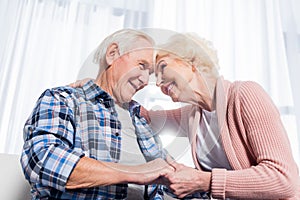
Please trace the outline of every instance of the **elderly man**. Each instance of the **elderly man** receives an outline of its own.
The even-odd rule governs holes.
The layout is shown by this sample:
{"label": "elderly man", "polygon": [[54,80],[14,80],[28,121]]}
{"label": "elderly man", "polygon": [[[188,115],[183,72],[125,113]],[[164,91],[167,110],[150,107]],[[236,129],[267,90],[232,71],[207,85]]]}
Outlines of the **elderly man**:
{"label": "elderly man", "polygon": [[26,122],[24,129],[24,144],[21,161],[24,172],[32,187],[32,196],[36,199],[126,199],[127,183],[148,184],[159,181],[160,176],[174,170],[161,159],[136,166],[130,166],[119,164],[122,132],[120,123],[114,104],[122,104],[130,101],[133,95],[148,83],[149,75],[152,71],[153,47],[152,39],[143,33],[133,30],[121,30],[107,37],[99,46],[96,56],[100,64],[100,68],[96,81],[90,80],[80,88],[60,87],[46,90],[39,99],[32,113]]}

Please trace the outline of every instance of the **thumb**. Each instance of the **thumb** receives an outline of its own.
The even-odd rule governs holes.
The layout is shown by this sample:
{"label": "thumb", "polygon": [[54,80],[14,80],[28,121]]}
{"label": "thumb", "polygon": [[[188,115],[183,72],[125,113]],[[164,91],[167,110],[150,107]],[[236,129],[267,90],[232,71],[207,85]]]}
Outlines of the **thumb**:
{"label": "thumb", "polygon": [[175,161],[170,155],[167,155],[166,158],[166,162],[175,169],[175,171],[180,168],[180,164]]}

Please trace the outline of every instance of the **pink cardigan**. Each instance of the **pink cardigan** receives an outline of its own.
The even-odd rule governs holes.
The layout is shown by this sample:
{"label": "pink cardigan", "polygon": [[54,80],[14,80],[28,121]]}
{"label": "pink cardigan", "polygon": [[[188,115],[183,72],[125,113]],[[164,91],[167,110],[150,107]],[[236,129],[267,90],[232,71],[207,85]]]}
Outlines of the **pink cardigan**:
{"label": "pink cardigan", "polygon": [[[219,78],[216,88],[216,99],[217,97],[216,109],[220,131],[221,141],[230,164],[234,170],[218,169],[212,169],[211,191],[213,198],[254,199],[300,199],[300,180],[297,166],[293,158],[288,137],[281,121],[279,112],[266,92],[257,84],[253,82],[236,82],[232,83]],[[199,126],[201,115],[201,109],[197,106],[186,106],[186,107],[170,111],[149,111],[148,116],[151,122],[151,126],[158,131],[165,127],[173,128],[180,135],[188,136],[192,147],[192,153],[195,165],[199,170],[200,167],[196,157],[196,130]]]}

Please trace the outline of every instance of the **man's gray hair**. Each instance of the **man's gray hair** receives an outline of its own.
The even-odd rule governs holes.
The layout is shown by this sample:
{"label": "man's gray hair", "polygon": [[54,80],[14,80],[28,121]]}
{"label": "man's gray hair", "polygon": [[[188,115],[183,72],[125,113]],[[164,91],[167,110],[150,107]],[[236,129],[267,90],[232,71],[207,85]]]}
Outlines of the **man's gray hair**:
{"label": "man's gray hair", "polygon": [[120,55],[123,55],[131,50],[135,47],[134,45],[137,40],[140,39],[144,39],[148,41],[152,44],[154,45],[154,41],[150,36],[145,33],[144,32],[132,29],[123,29],[121,30],[116,32],[112,34],[105,38],[97,48],[96,52],[95,52],[93,61],[94,63],[99,65],[99,74],[105,70],[108,66],[108,64],[106,61],[106,55],[108,48],[111,44],[116,43],[118,46]]}

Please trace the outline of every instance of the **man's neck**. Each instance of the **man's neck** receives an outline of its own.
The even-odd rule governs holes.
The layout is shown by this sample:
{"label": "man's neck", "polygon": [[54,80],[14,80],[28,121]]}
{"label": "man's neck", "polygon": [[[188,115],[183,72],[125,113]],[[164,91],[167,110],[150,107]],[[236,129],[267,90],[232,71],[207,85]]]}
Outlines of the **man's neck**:
{"label": "man's neck", "polygon": [[114,98],[112,83],[112,79],[111,74],[109,69],[107,69],[98,76],[97,77],[95,81],[95,85],[96,83],[100,88],[106,92],[112,97],[116,104],[119,104],[115,97]]}
{"label": "man's neck", "polygon": [[105,91],[110,95],[113,97],[113,95],[112,88],[110,83],[112,82],[107,80],[109,80],[109,73],[106,71],[102,72],[99,76],[98,75],[95,81],[95,85],[96,83],[101,89]]}

